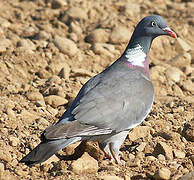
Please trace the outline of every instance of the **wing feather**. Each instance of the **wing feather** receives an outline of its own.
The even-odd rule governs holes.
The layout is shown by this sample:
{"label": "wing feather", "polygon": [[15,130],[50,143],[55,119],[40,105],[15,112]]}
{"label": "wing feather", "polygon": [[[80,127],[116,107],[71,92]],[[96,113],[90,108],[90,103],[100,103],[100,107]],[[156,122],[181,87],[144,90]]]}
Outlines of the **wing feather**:
{"label": "wing feather", "polygon": [[110,129],[101,129],[97,127],[89,125],[82,124],[77,121],[73,121],[75,122],[72,122],[64,124],[63,123],[57,124],[53,126],[47,128],[44,132],[44,137],[48,140],[61,139],[66,138],[70,138],[80,136],[87,136],[94,135],[107,134],[112,132],[112,130]]}
{"label": "wing feather", "polygon": [[74,116],[74,117],[78,122],[87,124],[101,128],[109,128],[116,131],[121,131],[126,129],[134,124],[138,124],[142,122],[142,121],[148,113],[150,109],[153,102],[154,91],[152,83],[139,71],[129,70],[123,73],[114,73],[115,76],[108,75],[108,73],[102,78],[98,85],[94,87],[80,98],[75,108],[71,112]]}

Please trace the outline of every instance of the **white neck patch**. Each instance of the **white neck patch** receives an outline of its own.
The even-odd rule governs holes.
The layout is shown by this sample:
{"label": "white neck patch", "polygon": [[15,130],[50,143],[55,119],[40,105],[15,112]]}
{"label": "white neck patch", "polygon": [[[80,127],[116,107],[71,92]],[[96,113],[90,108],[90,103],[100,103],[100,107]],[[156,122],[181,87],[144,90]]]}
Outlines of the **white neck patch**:
{"label": "white neck patch", "polygon": [[146,54],[144,52],[142,47],[138,44],[135,48],[129,49],[127,49],[125,53],[125,57],[128,59],[126,60],[132,64],[132,65],[144,67],[144,63],[146,56]]}

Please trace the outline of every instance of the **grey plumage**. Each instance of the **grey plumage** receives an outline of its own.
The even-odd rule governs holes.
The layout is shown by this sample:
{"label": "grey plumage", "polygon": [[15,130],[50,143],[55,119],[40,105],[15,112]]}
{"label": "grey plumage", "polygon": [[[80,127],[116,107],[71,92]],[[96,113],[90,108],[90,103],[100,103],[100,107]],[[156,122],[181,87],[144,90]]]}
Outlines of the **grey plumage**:
{"label": "grey plumage", "polygon": [[[117,62],[111,66],[108,70],[104,71],[96,86],[92,86],[90,91],[85,93],[83,88],[83,95],[75,105],[75,107],[72,111],[72,113],[77,120],[81,123],[89,124],[101,128],[108,128],[115,132],[119,132],[125,130],[130,129],[131,124],[140,123],[147,113],[149,108],[150,110],[153,99],[153,87],[151,83],[142,73],[137,70],[133,69],[129,69],[128,67],[123,67],[123,63]],[[132,91],[131,89],[136,89],[136,91]],[[98,76],[94,77],[98,79]],[[147,95],[145,96],[146,91]]]}
{"label": "grey plumage", "polygon": [[[170,35],[162,30],[167,27],[162,17],[154,15],[146,17],[138,24],[129,44],[123,55],[114,63],[102,72],[92,78],[84,85],[71,105],[60,119],[58,123],[46,129],[43,134],[44,140],[31,152],[20,161],[29,164],[36,164],[44,161],[59,150],[77,141],[84,140],[91,140],[98,141],[100,147],[109,157],[114,159],[119,164],[119,150],[128,133],[129,130],[142,122],[150,111],[153,102],[154,94],[154,89],[149,77],[147,47],[149,50],[152,40],[156,37],[163,34]],[[133,58],[137,58],[138,62],[133,64]],[[159,26],[153,27],[153,21]]]}

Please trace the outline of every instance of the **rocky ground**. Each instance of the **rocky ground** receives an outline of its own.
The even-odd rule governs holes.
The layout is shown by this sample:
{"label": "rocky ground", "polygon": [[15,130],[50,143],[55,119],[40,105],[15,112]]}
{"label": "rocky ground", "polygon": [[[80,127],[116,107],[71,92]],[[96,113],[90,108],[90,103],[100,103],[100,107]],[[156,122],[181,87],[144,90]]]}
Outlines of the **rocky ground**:
{"label": "rocky ground", "polygon": [[[127,1],[105,0],[30,0],[9,0],[0,2],[0,179],[4,180],[23,179],[78,179],[82,180],[91,179],[105,180],[152,179],[185,179],[194,177],[194,95],[194,18],[193,14],[194,2],[187,0],[154,0],[150,1],[134,0]],[[62,150],[44,163],[29,167],[18,161],[40,142],[40,135],[46,127],[57,121],[82,86],[89,78],[98,73],[120,56],[126,46],[135,26],[141,18],[151,14],[160,14],[165,18],[169,26],[176,31],[179,37],[177,40],[167,37],[160,37],[154,41],[150,55],[150,72],[155,88],[156,96],[152,111],[142,125],[135,128],[131,131],[121,149],[122,165],[113,164],[106,159],[96,143],[76,144]]]}

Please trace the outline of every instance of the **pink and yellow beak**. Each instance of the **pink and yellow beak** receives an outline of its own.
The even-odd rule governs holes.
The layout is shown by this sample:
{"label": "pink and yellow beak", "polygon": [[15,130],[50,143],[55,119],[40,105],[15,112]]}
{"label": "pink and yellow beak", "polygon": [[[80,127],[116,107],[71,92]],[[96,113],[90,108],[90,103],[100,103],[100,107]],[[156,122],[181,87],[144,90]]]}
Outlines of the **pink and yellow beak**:
{"label": "pink and yellow beak", "polygon": [[176,39],[177,37],[176,33],[169,28],[170,27],[166,27],[162,29],[164,30],[163,31],[167,33],[167,35],[168,35]]}

